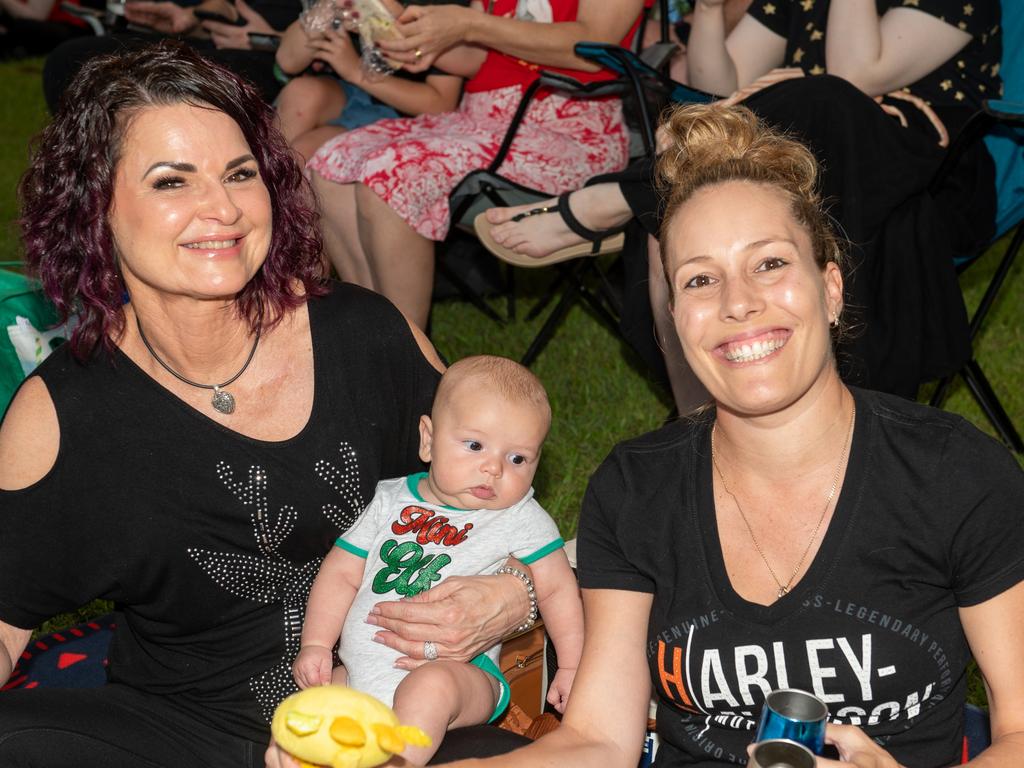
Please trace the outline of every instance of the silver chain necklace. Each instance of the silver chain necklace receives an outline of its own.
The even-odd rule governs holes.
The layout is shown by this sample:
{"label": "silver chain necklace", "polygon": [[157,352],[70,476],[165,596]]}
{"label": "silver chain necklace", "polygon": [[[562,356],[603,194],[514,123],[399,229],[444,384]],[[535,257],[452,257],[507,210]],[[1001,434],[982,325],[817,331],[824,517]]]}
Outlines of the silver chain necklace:
{"label": "silver chain necklace", "polygon": [[752,527],[735,494],[730,490],[719,464],[715,444],[715,438],[717,430],[717,421],[713,426],[711,436],[711,449],[713,465],[721,481],[723,490],[733,501],[747,529],[755,548],[778,587],[777,597],[781,598],[787,594],[800,571],[811,549],[835,495],[844,463],[852,441],[856,412],[856,406],[854,401],[848,432],[841,455],[837,464],[823,510],[811,535],[807,545],[788,580],[784,583],[780,580],[765,554],[753,531]]}
{"label": "silver chain necklace", "polygon": [[194,387],[214,390],[211,402],[214,409],[223,414],[230,414],[234,412],[236,405],[235,396],[223,389],[235,381],[247,370],[253,358],[260,340],[262,327],[262,312],[261,312],[252,347],[243,365],[235,374],[225,381],[219,384],[204,384],[190,380],[170,367],[156,352],[143,331],[138,314],[135,314],[136,324],[140,337],[148,351],[157,363],[173,376],[184,383]]}

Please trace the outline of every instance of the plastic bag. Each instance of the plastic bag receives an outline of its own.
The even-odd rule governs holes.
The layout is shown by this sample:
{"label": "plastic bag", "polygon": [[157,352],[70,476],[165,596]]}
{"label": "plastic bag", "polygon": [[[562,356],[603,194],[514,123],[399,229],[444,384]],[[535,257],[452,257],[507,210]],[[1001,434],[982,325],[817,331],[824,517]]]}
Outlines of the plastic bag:
{"label": "plastic bag", "polygon": [[401,38],[401,34],[395,24],[395,18],[381,0],[315,0],[300,15],[300,21],[309,36],[323,35],[329,29],[343,29],[359,34],[362,52],[362,65],[365,73],[371,78],[385,77],[401,68],[401,64],[390,59],[374,46],[378,40]]}

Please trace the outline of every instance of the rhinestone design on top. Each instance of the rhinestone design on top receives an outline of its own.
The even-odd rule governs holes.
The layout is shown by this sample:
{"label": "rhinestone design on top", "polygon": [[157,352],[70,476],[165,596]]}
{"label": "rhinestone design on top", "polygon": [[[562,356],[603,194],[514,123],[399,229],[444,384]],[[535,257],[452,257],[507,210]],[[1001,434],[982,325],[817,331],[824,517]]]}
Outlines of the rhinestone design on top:
{"label": "rhinestone design on top", "polygon": [[331,522],[338,526],[340,532],[348,530],[363,511],[365,504],[360,493],[358,461],[355,449],[347,443],[343,443],[339,446],[340,466],[327,460],[322,459],[316,462],[314,469],[318,478],[329,485],[340,496],[344,506],[328,503],[323,505],[322,512]]}
{"label": "rhinestone design on top", "polygon": [[[249,682],[263,717],[269,722],[278,703],[286,696],[297,691],[291,671],[291,663],[299,649],[305,607],[313,580],[319,568],[320,557],[304,563],[294,563],[278,554],[278,547],[294,529],[298,514],[293,505],[282,505],[272,517],[269,511],[268,494],[269,479],[266,470],[258,465],[250,466],[244,480],[236,480],[234,471],[230,465],[223,461],[217,463],[217,476],[244,507],[252,507],[251,517],[258,554],[247,552],[217,552],[200,548],[189,548],[189,555],[217,585],[237,597],[267,604],[281,603],[283,615],[284,653],[279,663]],[[339,447],[341,467],[320,459],[315,465],[315,473],[339,494],[345,508],[329,503],[322,506],[321,513],[341,532],[349,527],[364,507],[359,492],[359,469],[355,450],[343,441]]]}

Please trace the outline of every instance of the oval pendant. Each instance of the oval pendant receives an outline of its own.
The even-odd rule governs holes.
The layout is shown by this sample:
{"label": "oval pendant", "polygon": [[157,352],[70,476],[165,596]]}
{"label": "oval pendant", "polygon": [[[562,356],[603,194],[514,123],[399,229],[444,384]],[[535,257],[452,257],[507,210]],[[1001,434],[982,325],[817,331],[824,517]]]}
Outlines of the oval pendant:
{"label": "oval pendant", "polygon": [[212,406],[219,412],[226,414],[231,414],[235,409],[235,398],[228,392],[215,387],[212,399]]}

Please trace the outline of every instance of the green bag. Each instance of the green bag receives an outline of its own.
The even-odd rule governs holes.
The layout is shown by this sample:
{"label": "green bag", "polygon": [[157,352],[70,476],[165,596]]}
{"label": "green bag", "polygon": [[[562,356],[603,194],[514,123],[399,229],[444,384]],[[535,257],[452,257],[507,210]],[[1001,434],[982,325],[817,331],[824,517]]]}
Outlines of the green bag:
{"label": "green bag", "polygon": [[[0,414],[4,413],[15,391],[22,381],[67,335],[64,326],[53,329],[59,318],[54,307],[44,296],[37,281],[9,269],[0,269]],[[0,264],[4,266],[15,264]]]}

